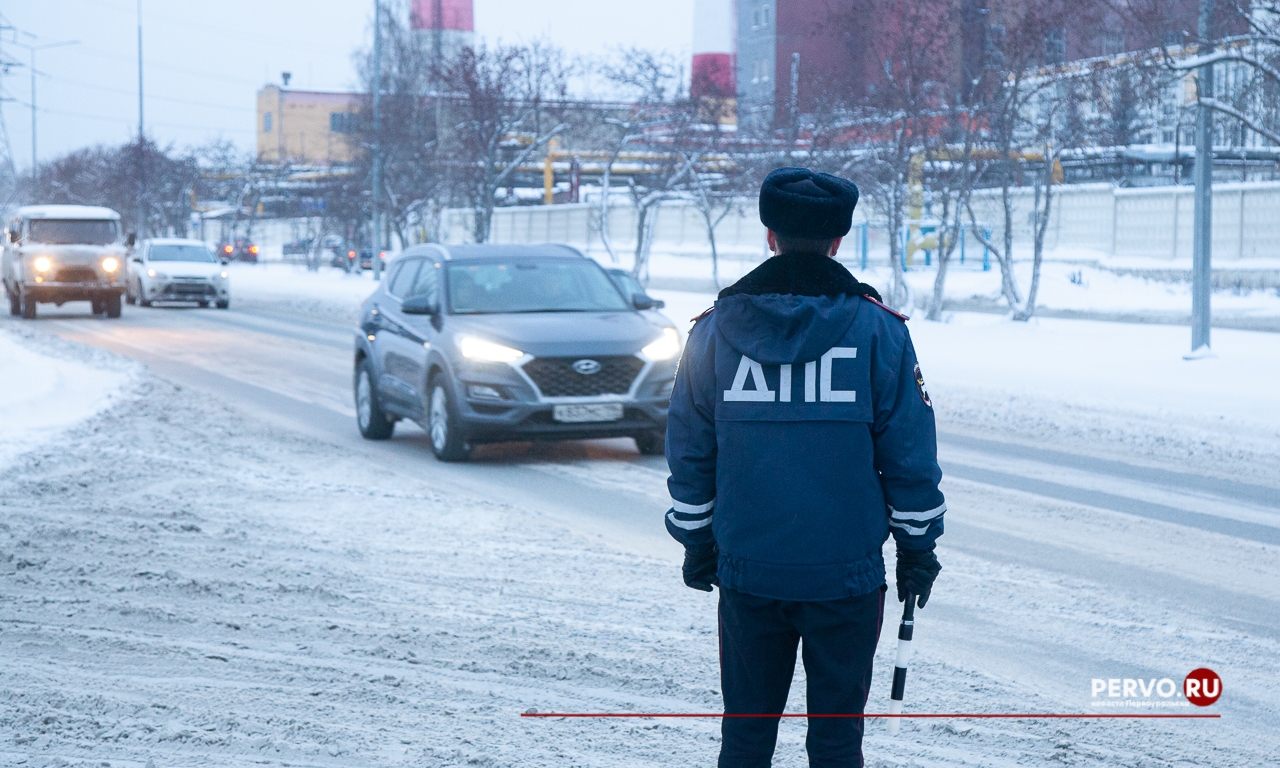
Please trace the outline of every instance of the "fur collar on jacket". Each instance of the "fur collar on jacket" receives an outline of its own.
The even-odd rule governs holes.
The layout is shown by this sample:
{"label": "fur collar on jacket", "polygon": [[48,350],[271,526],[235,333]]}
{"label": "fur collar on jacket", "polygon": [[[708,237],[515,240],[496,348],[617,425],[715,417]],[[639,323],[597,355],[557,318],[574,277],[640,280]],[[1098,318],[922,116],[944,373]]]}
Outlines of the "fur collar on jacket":
{"label": "fur collar on jacket", "polygon": [[770,294],[835,297],[842,295],[864,295],[881,302],[881,297],[874,287],[859,281],[841,264],[834,259],[826,256],[806,255],[795,256],[777,255],[768,259],[734,284],[722,290],[717,297],[722,299],[736,294],[761,295]]}

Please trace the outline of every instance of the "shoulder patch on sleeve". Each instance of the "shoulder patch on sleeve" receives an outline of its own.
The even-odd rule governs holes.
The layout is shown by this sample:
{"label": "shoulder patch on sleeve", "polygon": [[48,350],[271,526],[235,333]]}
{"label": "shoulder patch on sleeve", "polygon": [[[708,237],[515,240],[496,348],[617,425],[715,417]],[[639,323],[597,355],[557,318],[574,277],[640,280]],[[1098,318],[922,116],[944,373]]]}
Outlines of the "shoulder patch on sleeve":
{"label": "shoulder patch on sleeve", "polygon": [[700,321],[708,316],[714,311],[715,307],[713,306],[707,309],[696,317],[691,318],[690,322],[696,323]]}
{"label": "shoulder patch on sleeve", "polygon": [[932,407],[931,399],[927,390],[920,366],[917,362],[914,369],[914,375],[919,395],[927,407]]}
{"label": "shoulder patch on sleeve", "polygon": [[862,298],[870,302],[897,317],[903,321],[908,321],[909,317],[897,311],[880,301],[872,297],[866,295],[862,295]]}

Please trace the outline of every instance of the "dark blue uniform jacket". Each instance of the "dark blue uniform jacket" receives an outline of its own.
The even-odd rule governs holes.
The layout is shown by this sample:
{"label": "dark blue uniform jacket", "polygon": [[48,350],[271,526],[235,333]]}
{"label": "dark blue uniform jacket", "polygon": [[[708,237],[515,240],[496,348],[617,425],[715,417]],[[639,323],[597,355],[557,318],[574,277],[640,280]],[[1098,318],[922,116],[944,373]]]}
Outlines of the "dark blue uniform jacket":
{"label": "dark blue uniform jacket", "polygon": [[851,293],[815,296],[763,291],[788,289],[755,280],[756,292],[726,295],[692,328],[678,372],[669,412],[666,451],[672,507],[665,518],[669,533],[686,546],[719,545],[718,579],[723,587],[767,598],[802,601],[830,600],[865,594],[886,583],[881,548],[891,532],[902,549],[929,549],[943,530],[944,498],[940,491],[934,416],[904,319],[868,297]]}

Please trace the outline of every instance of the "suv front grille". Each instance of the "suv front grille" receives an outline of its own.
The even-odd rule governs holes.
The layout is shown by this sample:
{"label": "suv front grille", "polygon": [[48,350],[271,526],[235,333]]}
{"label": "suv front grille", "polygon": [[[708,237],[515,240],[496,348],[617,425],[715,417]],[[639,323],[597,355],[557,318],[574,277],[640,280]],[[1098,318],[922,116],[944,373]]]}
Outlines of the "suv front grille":
{"label": "suv front grille", "polygon": [[74,283],[97,282],[98,277],[94,270],[83,268],[62,268],[56,273],[55,282],[64,283]]}
{"label": "suv front grille", "polygon": [[[544,397],[579,397],[626,394],[637,376],[644,367],[644,362],[635,356],[616,356],[536,358],[523,365],[523,370],[534,382]],[[573,369],[573,363],[584,359],[595,360],[601,368],[594,374],[582,374]]]}

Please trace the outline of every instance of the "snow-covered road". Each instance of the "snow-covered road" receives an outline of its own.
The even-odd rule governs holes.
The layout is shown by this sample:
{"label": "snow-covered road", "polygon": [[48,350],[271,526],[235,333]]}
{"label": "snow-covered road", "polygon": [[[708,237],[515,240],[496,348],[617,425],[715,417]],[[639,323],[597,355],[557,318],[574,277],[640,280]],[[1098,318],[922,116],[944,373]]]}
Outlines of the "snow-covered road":
{"label": "snow-covered road", "polygon": [[[666,473],[662,459],[641,457],[624,441],[484,448],[468,466],[434,463],[420,432],[407,428],[386,445],[359,440],[349,406],[351,329],[322,317],[259,304],[245,310],[132,309],[117,323],[50,309],[36,328],[145,362],[159,378],[144,379],[145,397],[114,408],[0,472],[0,762],[154,765],[661,765],[712,762],[717,728],[713,722],[520,721],[518,712],[610,709],[715,710],[717,703],[713,599],[682,587],[675,564],[678,552],[661,527]],[[1206,449],[1175,462],[1164,445],[1124,458],[1057,430],[1047,442],[1034,421],[1010,418],[1007,398],[956,390],[957,408],[942,412],[942,452],[950,508],[937,596],[922,613],[908,707],[917,711],[1091,711],[1091,678],[1180,678],[1196,666],[1211,666],[1226,680],[1220,722],[910,723],[896,740],[870,725],[867,752],[871,765],[1259,765],[1280,752],[1273,681],[1280,678],[1280,492],[1256,472],[1256,454]],[[803,725],[785,725],[777,765],[802,765]],[[870,710],[884,711],[893,632],[886,631]]]}

